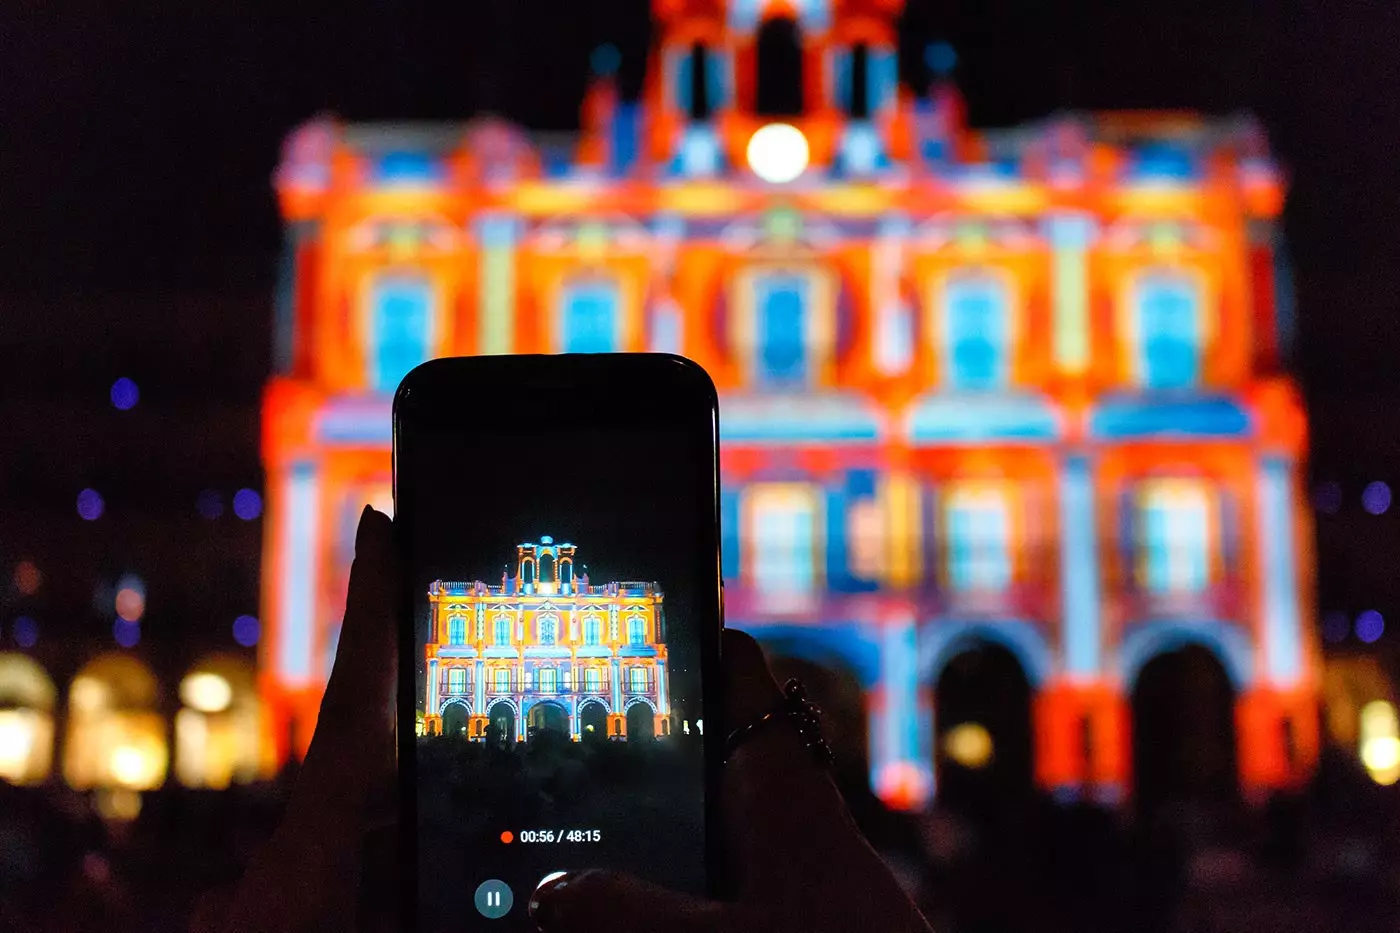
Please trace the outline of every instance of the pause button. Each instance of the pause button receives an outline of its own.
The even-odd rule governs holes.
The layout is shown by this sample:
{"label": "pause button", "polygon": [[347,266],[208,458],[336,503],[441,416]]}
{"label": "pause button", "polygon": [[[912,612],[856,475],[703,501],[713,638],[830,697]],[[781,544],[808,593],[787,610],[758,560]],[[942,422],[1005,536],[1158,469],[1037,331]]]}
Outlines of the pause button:
{"label": "pause button", "polygon": [[476,889],[474,900],[476,908],[481,915],[489,919],[497,919],[506,915],[511,909],[513,905],[513,895],[511,889],[503,881],[492,879],[484,882]]}

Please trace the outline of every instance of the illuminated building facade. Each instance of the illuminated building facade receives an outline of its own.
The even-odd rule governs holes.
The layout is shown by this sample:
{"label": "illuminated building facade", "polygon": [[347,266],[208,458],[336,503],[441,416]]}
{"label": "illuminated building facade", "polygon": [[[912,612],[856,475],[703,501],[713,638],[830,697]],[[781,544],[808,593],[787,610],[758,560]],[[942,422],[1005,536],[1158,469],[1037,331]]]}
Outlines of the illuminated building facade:
{"label": "illuminated building facade", "polygon": [[[871,783],[890,805],[916,808],[936,793],[936,691],[944,666],[962,651],[996,645],[1012,654],[1031,686],[1035,782],[1060,796],[1116,801],[1132,790],[1132,694],[1143,667],[1185,644],[1207,648],[1232,685],[1239,784],[1252,795],[1299,784],[1318,757],[1318,652],[1313,635],[1311,532],[1299,489],[1307,420],[1283,365],[1290,324],[1277,229],[1283,181],[1255,124],[1162,113],[1064,115],[1010,130],[973,132],[946,80],[917,95],[896,82],[896,0],[657,0],[658,39],[642,99],[622,101],[606,76],[586,96],[582,134],[568,147],[489,121],[457,126],[348,126],[316,120],[292,135],[276,180],[288,229],[285,285],[278,302],[279,372],[265,396],[269,521],[262,690],[295,746],[305,748],[331,661],[359,508],[388,501],[391,392],[404,372],[433,355],[672,350],[702,363],[720,388],[727,619],[783,652],[849,671],[867,696]],[[786,54],[790,73],[759,66],[771,54]]]}
{"label": "illuminated building facade", "polygon": [[515,576],[503,575],[501,583],[435,581],[429,588],[430,628],[425,650],[425,732],[442,734],[445,720],[460,720],[457,730],[473,741],[486,739],[489,726],[500,741],[523,741],[538,729],[551,729],[579,739],[656,737],[670,735],[663,595],[655,583],[619,582],[591,585],[583,564],[575,575],[576,546],[544,537],[538,542],[518,545]]}

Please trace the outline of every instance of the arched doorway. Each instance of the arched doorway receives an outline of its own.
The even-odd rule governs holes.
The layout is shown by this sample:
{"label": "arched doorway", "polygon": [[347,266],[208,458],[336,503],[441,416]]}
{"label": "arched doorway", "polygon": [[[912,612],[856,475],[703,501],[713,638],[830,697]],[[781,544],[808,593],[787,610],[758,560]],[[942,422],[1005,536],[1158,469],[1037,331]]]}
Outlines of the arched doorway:
{"label": "arched doorway", "polygon": [[627,741],[651,740],[655,738],[655,728],[652,708],[646,703],[638,701],[626,710],[626,717]]}
{"label": "arched doorway", "polygon": [[1156,656],[1141,669],[1132,692],[1134,779],[1137,804],[1144,813],[1173,802],[1228,803],[1238,797],[1234,711],[1235,692],[1223,665],[1211,651],[1195,644]]}
{"label": "arched doorway", "polygon": [[496,702],[488,711],[487,741],[493,744],[506,745],[516,740],[516,718],[514,709],[508,702]]}
{"label": "arched doorway", "polygon": [[144,664],[126,655],[107,655],[85,665],[71,682],[64,759],[64,776],[74,789],[115,788],[136,791],[158,788],[165,780],[169,758],[165,722],[156,708],[158,688],[156,680]]}
{"label": "arched doorway", "polygon": [[602,742],[607,740],[607,714],[605,706],[601,702],[594,701],[581,704],[579,708],[580,736],[583,741],[590,742]]}
{"label": "arched doorway", "polygon": [[984,812],[1030,796],[1033,788],[1031,689],[1024,671],[1014,655],[1002,646],[980,643],[953,656],[945,665],[935,685],[934,753],[939,801],[951,807]]}
{"label": "arched doorway", "polygon": [[13,784],[38,784],[46,779],[52,766],[54,721],[53,717],[56,695],[54,684],[42,668],[25,654],[0,654],[0,778]]}
{"label": "arched doorway", "polygon": [[541,732],[552,731],[566,736],[570,735],[569,715],[566,709],[554,702],[541,702],[534,705],[530,710],[528,716],[528,730],[531,737]]}
{"label": "arched doorway", "polygon": [[459,702],[451,702],[442,710],[442,735],[465,739],[467,735],[469,716],[466,706]]}
{"label": "arched doorway", "polygon": [[191,668],[180,684],[178,693],[182,704],[175,721],[175,769],[177,777],[184,786],[223,789],[234,783],[249,783],[270,775],[276,767],[271,752],[271,743],[267,741],[252,669],[244,659],[231,656],[208,657]]}

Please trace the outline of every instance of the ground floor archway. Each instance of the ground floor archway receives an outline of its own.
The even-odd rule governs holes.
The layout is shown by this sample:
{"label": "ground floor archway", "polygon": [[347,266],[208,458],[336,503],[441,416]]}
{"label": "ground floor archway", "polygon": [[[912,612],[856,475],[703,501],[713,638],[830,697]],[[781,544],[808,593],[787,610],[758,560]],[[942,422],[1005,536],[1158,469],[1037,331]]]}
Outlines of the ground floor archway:
{"label": "ground floor archway", "polygon": [[562,706],[553,702],[539,702],[530,708],[527,721],[530,736],[547,731],[554,732],[566,736],[570,736],[570,717],[568,711]]}
{"label": "ground floor archway", "polygon": [[982,810],[1029,798],[1033,790],[1033,757],[1030,683],[1020,663],[1006,647],[978,641],[950,658],[938,675],[934,692],[934,760],[939,799],[949,807]]}
{"label": "ground floor archway", "polygon": [[498,702],[491,707],[488,714],[488,722],[486,738],[489,743],[505,744],[516,740],[516,722],[515,709],[507,702]]}
{"label": "ground floor archway", "polygon": [[454,702],[447,705],[442,711],[442,735],[463,738],[467,737],[469,714],[467,708],[461,703]]}
{"label": "ground floor archway", "polygon": [[1144,812],[1175,802],[1228,803],[1238,798],[1234,688],[1221,661],[1208,649],[1196,644],[1155,656],[1140,671],[1132,692],[1133,776],[1137,805]]}
{"label": "ground floor archway", "polygon": [[629,741],[649,740],[655,737],[654,715],[652,709],[647,703],[639,702],[633,704],[626,712],[626,736]]}
{"label": "ground floor archway", "polygon": [[598,701],[581,703],[578,714],[580,739],[586,742],[595,742],[607,741],[607,710],[603,703]]}

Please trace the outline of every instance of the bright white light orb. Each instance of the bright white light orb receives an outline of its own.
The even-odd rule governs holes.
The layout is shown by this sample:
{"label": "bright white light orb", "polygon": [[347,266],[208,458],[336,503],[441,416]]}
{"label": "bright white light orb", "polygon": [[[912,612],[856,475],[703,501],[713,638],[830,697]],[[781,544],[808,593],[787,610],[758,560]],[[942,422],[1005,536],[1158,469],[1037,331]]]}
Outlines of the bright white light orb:
{"label": "bright white light orb", "polygon": [[180,695],[185,704],[193,709],[207,713],[216,713],[227,709],[232,699],[232,688],[228,681],[218,674],[207,672],[193,673],[185,678],[180,688]]}
{"label": "bright white light orb", "polygon": [[797,179],[809,165],[810,151],[805,135],[797,128],[787,123],[772,123],[762,127],[754,133],[747,146],[746,155],[750,168],[761,179],[772,184],[784,184]]}

